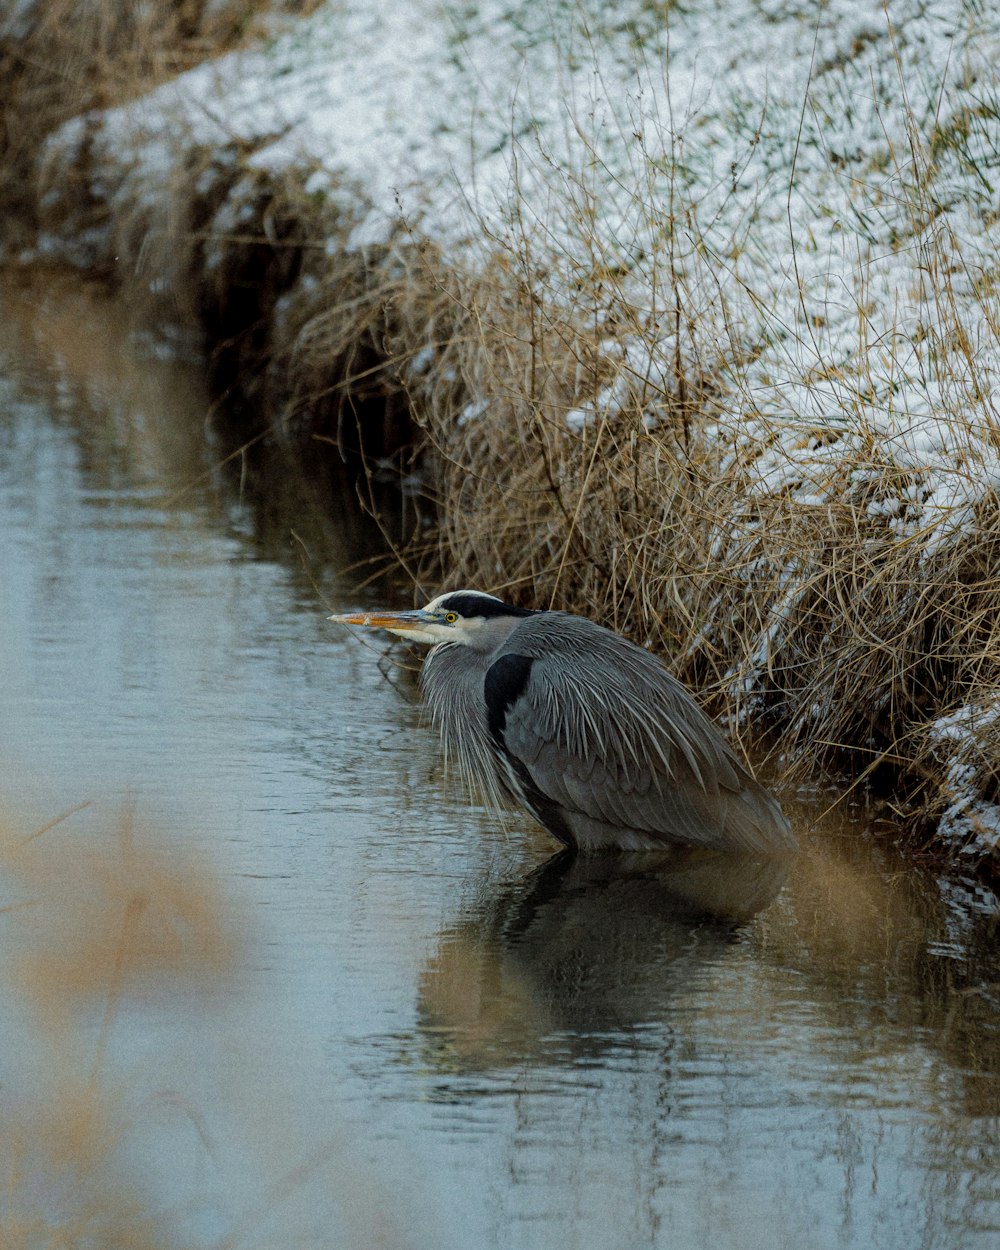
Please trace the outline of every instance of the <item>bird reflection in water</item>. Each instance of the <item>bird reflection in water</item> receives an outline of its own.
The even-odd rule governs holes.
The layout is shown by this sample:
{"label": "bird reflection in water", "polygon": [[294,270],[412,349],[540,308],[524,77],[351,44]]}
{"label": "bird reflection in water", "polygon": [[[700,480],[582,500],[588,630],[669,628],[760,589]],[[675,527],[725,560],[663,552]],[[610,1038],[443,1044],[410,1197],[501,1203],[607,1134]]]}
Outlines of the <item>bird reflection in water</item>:
{"label": "bird reflection in water", "polygon": [[627,1031],[659,1018],[670,998],[689,989],[698,976],[724,958],[742,926],[777,897],[787,877],[791,857],[736,855],[677,848],[669,851],[580,856],[562,851],[525,877],[485,899],[442,935],[437,950],[423,971],[419,989],[419,1020],[437,1066],[462,1070],[509,1065],[533,1056],[571,1060],[601,1052]]}

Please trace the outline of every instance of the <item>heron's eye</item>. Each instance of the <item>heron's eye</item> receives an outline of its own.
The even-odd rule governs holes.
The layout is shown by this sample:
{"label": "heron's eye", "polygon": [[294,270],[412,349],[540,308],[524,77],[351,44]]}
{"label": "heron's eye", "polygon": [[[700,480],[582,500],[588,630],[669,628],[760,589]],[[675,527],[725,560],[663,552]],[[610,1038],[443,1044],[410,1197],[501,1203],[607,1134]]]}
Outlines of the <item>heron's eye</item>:
{"label": "heron's eye", "polygon": [[448,624],[452,624],[456,622],[458,618],[458,614],[454,612],[448,612],[445,616],[445,622]]}

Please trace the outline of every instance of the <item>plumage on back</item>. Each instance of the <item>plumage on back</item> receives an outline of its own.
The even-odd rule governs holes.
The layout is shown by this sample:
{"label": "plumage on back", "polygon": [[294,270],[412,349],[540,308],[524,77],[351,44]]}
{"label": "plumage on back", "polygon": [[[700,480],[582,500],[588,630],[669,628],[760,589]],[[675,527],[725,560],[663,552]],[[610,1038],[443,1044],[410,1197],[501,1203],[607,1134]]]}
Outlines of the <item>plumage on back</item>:
{"label": "plumage on back", "polygon": [[649,849],[671,843],[764,853],[794,848],[795,838],[776,801],[760,786],[685,688],[651,654],[589,620],[557,611],[503,617],[498,611],[476,647],[451,642],[435,648],[424,667],[423,688],[449,757],[484,790],[484,798],[498,806],[504,789],[523,802],[552,834],[568,845],[586,849]]}

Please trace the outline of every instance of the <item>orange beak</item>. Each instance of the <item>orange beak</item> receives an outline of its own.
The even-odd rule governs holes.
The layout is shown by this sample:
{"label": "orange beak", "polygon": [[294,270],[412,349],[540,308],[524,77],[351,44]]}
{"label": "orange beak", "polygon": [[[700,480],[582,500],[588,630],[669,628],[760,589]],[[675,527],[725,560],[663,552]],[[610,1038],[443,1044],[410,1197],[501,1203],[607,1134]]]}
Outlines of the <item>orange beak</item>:
{"label": "orange beak", "polygon": [[400,632],[418,628],[436,620],[435,616],[420,610],[398,612],[376,611],[331,615],[328,619],[334,622],[371,628],[384,629]]}

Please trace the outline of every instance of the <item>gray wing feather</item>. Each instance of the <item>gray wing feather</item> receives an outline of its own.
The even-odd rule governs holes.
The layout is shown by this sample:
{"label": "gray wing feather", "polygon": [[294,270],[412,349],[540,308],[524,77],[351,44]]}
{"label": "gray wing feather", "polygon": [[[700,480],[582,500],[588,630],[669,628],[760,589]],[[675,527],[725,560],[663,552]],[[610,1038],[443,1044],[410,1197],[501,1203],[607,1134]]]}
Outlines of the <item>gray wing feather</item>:
{"label": "gray wing feather", "polygon": [[582,844],[614,844],[615,832],[627,832],[635,841],[681,841],[705,847],[763,852],[793,847],[795,839],[776,801],[759,785],[684,687],[652,655],[585,619],[554,612],[526,618],[511,634],[499,653],[521,654],[534,660],[521,696],[506,710],[501,745],[542,796],[559,806],[561,816]]}

